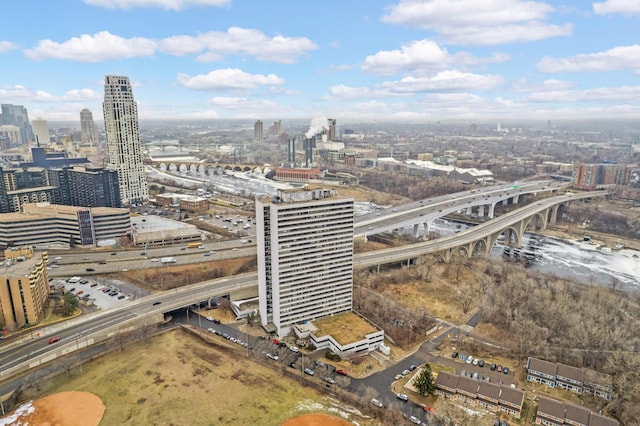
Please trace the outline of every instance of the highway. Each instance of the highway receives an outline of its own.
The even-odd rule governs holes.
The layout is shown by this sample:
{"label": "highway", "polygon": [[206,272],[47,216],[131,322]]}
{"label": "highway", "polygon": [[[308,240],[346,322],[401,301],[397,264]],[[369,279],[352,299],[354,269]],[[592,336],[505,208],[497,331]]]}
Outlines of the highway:
{"label": "highway", "polygon": [[[96,313],[83,316],[38,330],[39,335],[26,334],[17,339],[8,339],[0,344],[0,364],[2,368],[0,375],[0,381],[12,376],[20,364],[22,369],[29,368],[23,362],[48,353],[62,347],[65,353],[87,346],[93,342],[95,335],[117,325],[147,317],[158,315],[240,289],[254,289],[257,294],[257,273],[247,273],[204,282],[157,294],[146,296],[129,303]],[[562,202],[605,195],[606,191],[584,194],[567,194],[541,200],[459,233],[435,240],[399,247],[358,254],[354,256],[354,265],[355,269],[404,260],[463,245],[499,231],[532,215]],[[118,262],[107,262],[107,266],[111,263],[131,262],[131,266],[143,262],[145,268],[149,259],[136,260],[136,252],[118,252]],[[255,246],[246,246],[236,251],[225,249],[227,256],[255,255]],[[190,248],[200,253],[184,254],[185,262],[193,256],[203,256],[203,250]],[[73,275],[73,264],[63,268],[66,276]],[[61,337],[59,342],[49,344],[49,337]],[[65,263],[73,256],[87,257],[83,255],[68,255],[64,257]]]}

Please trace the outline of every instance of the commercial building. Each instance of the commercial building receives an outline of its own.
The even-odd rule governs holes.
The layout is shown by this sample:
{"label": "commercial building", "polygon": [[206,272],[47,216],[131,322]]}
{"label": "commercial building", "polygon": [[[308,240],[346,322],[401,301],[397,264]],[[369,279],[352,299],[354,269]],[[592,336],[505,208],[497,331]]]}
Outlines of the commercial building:
{"label": "commercial building", "polygon": [[50,137],[48,125],[47,121],[41,118],[32,120],[32,128],[34,133],[35,141],[39,144],[48,144],[50,141]]}
{"label": "commercial building", "polygon": [[5,125],[16,126],[19,130],[19,135],[18,140],[12,142],[11,147],[19,146],[34,141],[34,136],[32,126],[30,125],[27,109],[20,105],[2,104],[0,107],[1,111],[0,120],[0,125]]}
{"label": "commercial building", "polygon": [[140,138],[137,105],[134,100],[131,84],[128,77],[108,75],[105,79],[103,108],[108,162],[108,168],[118,171],[121,202],[123,206],[128,206],[143,203],[148,200],[148,188],[144,166]]}
{"label": "commercial building", "polygon": [[353,286],[353,240],[354,202],[352,198],[340,198],[334,190],[295,190],[281,191],[273,198],[256,198],[256,214],[260,316],[263,327],[282,336],[289,334],[293,325],[339,313],[351,311]]}
{"label": "commercial building", "polygon": [[81,133],[81,143],[83,144],[96,145],[99,141],[99,135],[97,127],[93,119],[92,111],[86,108],[80,111]]}
{"label": "commercial building", "polygon": [[254,135],[253,139],[255,142],[259,142],[263,140],[263,123],[261,120],[257,120],[254,124]]}
{"label": "commercial building", "polygon": [[97,245],[102,241],[113,240],[123,237],[129,238],[131,231],[130,213],[128,209],[119,209],[104,207],[88,208],[82,207],[55,205],[48,203],[31,203],[22,205],[22,212],[0,214],[0,246],[5,247],[27,245],[45,248],[46,247],[93,246]]}
{"label": "commercial building", "polygon": [[40,320],[49,292],[48,275],[46,269],[47,253],[34,253],[32,246],[10,248],[4,251],[5,262],[0,265],[0,314],[5,327],[10,330],[15,330],[26,325],[34,325]]}

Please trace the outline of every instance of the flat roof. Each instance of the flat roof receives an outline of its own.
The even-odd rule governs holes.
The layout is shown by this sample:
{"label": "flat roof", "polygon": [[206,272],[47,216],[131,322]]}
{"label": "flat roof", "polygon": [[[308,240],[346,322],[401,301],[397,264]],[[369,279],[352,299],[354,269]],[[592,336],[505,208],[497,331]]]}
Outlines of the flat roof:
{"label": "flat roof", "polygon": [[367,334],[373,333],[380,330],[353,312],[346,312],[326,317],[313,321],[313,323],[318,329],[314,334],[318,337],[330,335],[341,345],[345,345],[356,341],[363,340]]}

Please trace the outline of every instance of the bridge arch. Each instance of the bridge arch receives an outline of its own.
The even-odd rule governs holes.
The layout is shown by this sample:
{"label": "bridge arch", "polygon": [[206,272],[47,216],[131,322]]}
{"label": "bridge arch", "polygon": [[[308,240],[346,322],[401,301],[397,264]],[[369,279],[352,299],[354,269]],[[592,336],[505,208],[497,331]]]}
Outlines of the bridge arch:
{"label": "bridge arch", "polygon": [[[547,211],[541,212],[536,213],[525,220],[522,228],[523,232],[525,232],[530,229],[532,231],[537,231],[546,229],[547,225],[547,217],[548,209]],[[529,227],[532,226],[532,228]]]}
{"label": "bridge arch", "polygon": [[471,250],[471,255],[477,257],[482,257],[486,256],[488,252],[487,243],[484,239],[480,239],[473,243]]}

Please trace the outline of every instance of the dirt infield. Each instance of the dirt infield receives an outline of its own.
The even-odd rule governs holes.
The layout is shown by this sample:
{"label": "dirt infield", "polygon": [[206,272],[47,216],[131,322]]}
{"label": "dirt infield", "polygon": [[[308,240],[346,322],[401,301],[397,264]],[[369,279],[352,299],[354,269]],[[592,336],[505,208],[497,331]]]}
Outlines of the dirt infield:
{"label": "dirt infield", "polygon": [[332,416],[325,414],[307,414],[305,415],[299,416],[285,422],[280,426],[350,426],[351,423],[342,419]]}
{"label": "dirt infield", "polygon": [[7,417],[0,419],[0,425],[26,425],[49,426],[98,426],[102,419],[105,410],[105,406],[99,397],[89,392],[69,391],[53,394],[37,400],[31,401],[22,405]]}

